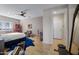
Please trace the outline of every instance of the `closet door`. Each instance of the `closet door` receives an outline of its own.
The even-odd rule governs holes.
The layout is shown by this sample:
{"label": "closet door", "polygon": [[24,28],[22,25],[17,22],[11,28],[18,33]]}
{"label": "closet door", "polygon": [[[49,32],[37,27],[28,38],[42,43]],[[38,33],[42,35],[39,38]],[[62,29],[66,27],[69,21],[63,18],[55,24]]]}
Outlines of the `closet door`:
{"label": "closet door", "polygon": [[62,14],[56,14],[58,15],[54,15],[53,18],[53,24],[54,34],[53,34],[55,39],[63,39],[64,33],[64,15]]}

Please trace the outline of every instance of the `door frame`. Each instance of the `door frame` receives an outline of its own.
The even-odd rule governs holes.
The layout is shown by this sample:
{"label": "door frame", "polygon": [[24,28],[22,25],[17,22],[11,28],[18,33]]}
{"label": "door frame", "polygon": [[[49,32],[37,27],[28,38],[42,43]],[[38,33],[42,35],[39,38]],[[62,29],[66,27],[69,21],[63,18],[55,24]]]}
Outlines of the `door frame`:
{"label": "door frame", "polygon": [[[68,6],[60,8],[56,9],[58,8],[55,9],[52,9],[52,13],[54,11],[59,11],[60,10],[61,11],[60,14],[63,13],[64,15],[64,38],[66,47],[69,48],[69,41],[68,43],[69,39],[69,22],[68,18],[69,20],[68,15]],[[53,29],[54,27],[52,25],[53,32],[55,30]],[[50,16],[53,17],[53,16],[54,15]],[[55,33],[51,34],[53,35]]]}

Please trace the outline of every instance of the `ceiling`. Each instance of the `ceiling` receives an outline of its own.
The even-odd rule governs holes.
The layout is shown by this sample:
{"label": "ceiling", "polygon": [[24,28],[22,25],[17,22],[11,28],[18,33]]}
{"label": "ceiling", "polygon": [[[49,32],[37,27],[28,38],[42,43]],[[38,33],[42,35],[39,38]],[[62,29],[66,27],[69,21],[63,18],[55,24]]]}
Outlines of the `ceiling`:
{"label": "ceiling", "polygon": [[[0,4],[0,15],[9,17],[22,20],[23,19],[25,19],[35,17],[42,16],[43,14],[43,10],[46,9],[51,8],[62,5],[60,4],[61,5],[55,4]],[[26,16],[28,17],[24,17],[17,15],[17,14],[21,13],[19,12],[26,9],[30,9],[27,11],[27,15]]]}

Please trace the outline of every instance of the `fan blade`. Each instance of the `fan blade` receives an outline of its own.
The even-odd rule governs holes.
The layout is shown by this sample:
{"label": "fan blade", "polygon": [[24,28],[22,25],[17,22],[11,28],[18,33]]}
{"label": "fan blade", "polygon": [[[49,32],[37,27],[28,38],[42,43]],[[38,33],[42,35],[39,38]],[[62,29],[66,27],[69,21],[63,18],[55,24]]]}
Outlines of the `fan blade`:
{"label": "fan blade", "polygon": [[28,11],[30,9],[24,9],[26,10],[22,10],[24,11]]}
{"label": "fan blade", "polygon": [[15,14],[18,15],[22,15],[20,14]]}
{"label": "fan blade", "polygon": [[27,17],[24,15],[20,14],[16,14],[16,15],[24,17]]}

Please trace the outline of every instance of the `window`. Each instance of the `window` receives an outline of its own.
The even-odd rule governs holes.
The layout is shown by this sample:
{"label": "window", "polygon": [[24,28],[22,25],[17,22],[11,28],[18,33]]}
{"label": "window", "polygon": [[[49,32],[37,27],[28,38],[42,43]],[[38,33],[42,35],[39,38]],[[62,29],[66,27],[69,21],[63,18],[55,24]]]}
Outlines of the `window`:
{"label": "window", "polygon": [[12,27],[12,22],[6,21],[0,21],[0,30],[12,30],[13,26]]}
{"label": "window", "polygon": [[0,31],[2,28],[2,22],[0,22]]}

